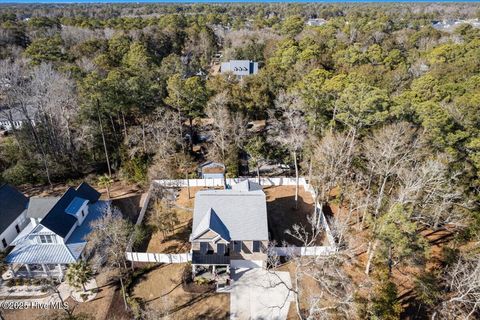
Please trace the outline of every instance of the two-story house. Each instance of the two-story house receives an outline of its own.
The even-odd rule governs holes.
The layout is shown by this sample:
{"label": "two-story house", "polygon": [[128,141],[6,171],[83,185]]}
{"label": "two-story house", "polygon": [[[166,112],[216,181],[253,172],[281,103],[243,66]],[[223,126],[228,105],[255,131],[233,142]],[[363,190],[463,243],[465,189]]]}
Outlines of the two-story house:
{"label": "two-story house", "polygon": [[244,77],[249,75],[253,75],[258,73],[258,63],[250,60],[229,60],[231,61],[221,63],[221,70],[220,68],[221,73],[227,73],[229,72],[234,74],[238,79],[242,79]]}
{"label": "two-story house", "polygon": [[244,181],[227,190],[206,190],[197,192],[195,197],[192,232],[190,239],[192,246],[192,268],[195,275],[196,267],[200,266],[208,268],[214,272],[217,267],[238,268],[264,267],[267,258],[268,234],[266,196],[259,184],[248,181]]}
{"label": "two-story house", "polygon": [[9,184],[0,185],[0,240],[1,242],[0,251],[6,250],[11,244],[28,222],[26,218],[26,214],[28,202],[28,198],[21,192]]}
{"label": "two-story house", "polygon": [[62,278],[67,265],[75,262],[84,257],[84,250],[87,242],[85,238],[91,231],[90,222],[100,217],[105,203],[98,201],[100,194],[85,182],[76,188],[70,188],[59,198],[48,198],[40,200],[33,198],[27,210],[27,215],[30,220],[28,225],[17,237],[13,243],[15,247],[5,259],[9,266],[10,276],[17,277],[43,277],[50,276]]}

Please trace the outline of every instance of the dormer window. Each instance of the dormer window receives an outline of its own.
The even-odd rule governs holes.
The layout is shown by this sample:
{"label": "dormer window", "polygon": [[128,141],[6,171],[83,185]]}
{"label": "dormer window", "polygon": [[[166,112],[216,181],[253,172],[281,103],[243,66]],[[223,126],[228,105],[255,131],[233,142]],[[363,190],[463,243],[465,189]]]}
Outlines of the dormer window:
{"label": "dormer window", "polygon": [[54,239],[52,238],[55,238],[51,235],[39,235],[39,237],[40,243],[45,244],[54,243]]}

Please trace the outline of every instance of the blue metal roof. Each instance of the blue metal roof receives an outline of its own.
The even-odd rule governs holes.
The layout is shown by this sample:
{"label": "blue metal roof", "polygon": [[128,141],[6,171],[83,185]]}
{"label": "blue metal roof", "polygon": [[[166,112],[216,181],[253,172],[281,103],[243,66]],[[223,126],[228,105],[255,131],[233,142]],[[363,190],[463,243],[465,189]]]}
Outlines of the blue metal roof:
{"label": "blue metal roof", "polygon": [[54,206],[46,216],[41,220],[40,224],[44,226],[56,234],[64,238],[65,238],[72,228],[77,221],[77,218],[69,214],[65,214],[65,210],[77,195],[76,190],[70,187],[67,191]]}
{"label": "blue metal roof", "polygon": [[86,199],[93,203],[99,200],[101,194],[93,188],[88,184],[84,182],[83,182],[76,188],[77,194],[80,198]]}
{"label": "blue metal roof", "polygon": [[28,200],[22,193],[12,186],[7,184],[0,185],[0,233],[7,229],[22,213],[27,208]]}
{"label": "blue metal roof", "polygon": [[77,189],[69,188],[53,207],[45,217],[41,220],[40,224],[41,224],[50,230],[63,238],[65,238],[77,221],[77,218],[66,212],[67,209],[73,209],[78,203],[76,200],[72,208],[70,206],[76,197],[88,200],[92,203],[96,202],[100,196],[98,192],[86,183],[82,183]]}
{"label": "blue metal roof", "polygon": [[101,217],[109,203],[105,201],[99,201],[89,206],[89,213],[81,225],[76,228],[69,237],[66,243],[48,244],[41,244],[33,243],[26,239],[16,246],[4,260],[8,263],[39,264],[43,263],[48,264],[66,264],[78,261],[87,243],[86,238],[88,234],[92,231],[91,222]]}
{"label": "blue metal roof", "polygon": [[83,205],[89,201],[87,200],[79,197],[75,197],[68,206],[65,210],[66,213],[74,215],[78,212]]}

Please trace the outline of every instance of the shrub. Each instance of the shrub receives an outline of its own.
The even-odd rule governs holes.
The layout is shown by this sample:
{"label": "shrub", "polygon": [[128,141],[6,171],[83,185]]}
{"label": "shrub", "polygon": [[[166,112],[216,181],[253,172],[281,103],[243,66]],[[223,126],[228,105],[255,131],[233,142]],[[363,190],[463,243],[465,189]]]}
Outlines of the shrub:
{"label": "shrub", "polygon": [[86,301],[88,299],[88,295],[90,294],[86,293],[81,293],[80,296],[83,301]]}
{"label": "shrub", "polygon": [[195,280],[194,280],[197,285],[206,285],[210,283],[210,280],[204,277],[198,276],[200,277],[196,277]]}
{"label": "shrub", "polygon": [[13,279],[9,279],[11,280],[8,280],[6,284],[8,288],[9,287],[13,287],[15,284],[15,280]]}

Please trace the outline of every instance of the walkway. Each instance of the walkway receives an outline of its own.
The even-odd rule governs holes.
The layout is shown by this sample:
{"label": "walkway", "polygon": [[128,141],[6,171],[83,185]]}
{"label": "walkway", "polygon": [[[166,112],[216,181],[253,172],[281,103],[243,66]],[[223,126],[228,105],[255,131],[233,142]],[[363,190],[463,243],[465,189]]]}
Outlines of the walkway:
{"label": "walkway", "polygon": [[240,269],[232,270],[233,283],[230,289],[231,296],[230,299],[230,320],[237,320],[260,319],[265,320],[286,320],[290,305],[294,300],[294,293],[287,288],[291,288],[291,280],[288,272],[270,272],[261,268],[254,268],[252,269]]}

